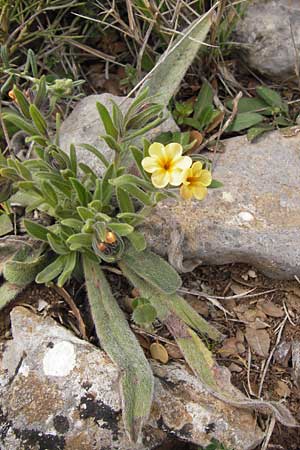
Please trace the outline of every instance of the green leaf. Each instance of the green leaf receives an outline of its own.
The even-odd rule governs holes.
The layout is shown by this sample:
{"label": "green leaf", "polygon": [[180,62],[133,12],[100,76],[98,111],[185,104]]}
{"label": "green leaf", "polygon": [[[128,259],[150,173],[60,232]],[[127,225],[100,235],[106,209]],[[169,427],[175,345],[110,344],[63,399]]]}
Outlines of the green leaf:
{"label": "green leaf", "polygon": [[10,219],[9,215],[8,215],[4,213],[0,215],[0,236],[3,236],[13,231],[13,225]]}
{"label": "green leaf", "polygon": [[29,112],[33,122],[36,128],[40,133],[43,136],[47,136],[47,124],[44,118],[38,109],[34,104],[31,104],[29,108]]}
{"label": "green leaf", "polygon": [[151,304],[149,300],[145,298],[141,297],[137,297],[132,300],[131,305],[132,309],[134,310],[139,306],[147,304]]}
{"label": "green leaf", "polygon": [[81,207],[77,207],[77,211],[82,220],[85,221],[88,219],[94,219],[95,216],[94,212],[89,209],[90,208],[83,207],[79,206]]}
{"label": "green leaf", "polygon": [[102,162],[105,167],[109,167],[110,163],[109,162],[101,152],[95,147],[89,144],[80,144],[81,147],[84,148],[96,156]]}
{"label": "green leaf", "polygon": [[131,212],[131,213],[135,211],[134,208],[133,202],[131,201],[130,197],[127,192],[122,189],[123,188],[118,187],[117,189],[116,187],[116,194],[119,207],[121,212]]}
{"label": "green leaf", "polygon": [[239,115],[238,113],[232,124],[228,127],[226,131],[229,132],[237,132],[251,127],[260,123],[264,120],[264,118],[261,114],[255,113],[240,113]]}
{"label": "green leaf", "polygon": [[152,372],[147,360],[140,346],[130,328],[112,293],[109,285],[100,267],[88,257],[84,255],[83,260],[84,271],[89,301],[93,320],[95,324],[96,333],[104,350],[109,356],[119,369],[120,391],[122,399],[122,410],[125,429],[131,440],[135,443],[139,439],[143,426],[146,422],[150,412],[152,401],[154,380]]}
{"label": "green leaf", "polygon": [[122,185],[123,190],[124,190],[142,203],[148,206],[153,206],[153,203],[151,197],[139,188],[136,186],[132,184],[127,184],[129,185]]}
{"label": "green leaf", "polygon": [[0,310],[1,310],[11,303],[10,302],[16,298],[18,294],[19,294],[25,289],[26,285],[17,285],[13,283],[5,282],[0,287]]}
{"label": "green leaf", "polygon": [[41,184],[41,188],[45,201],[55,209],[58,203],[58,198],[56,193],[52,186],[48,181],[44,180],[43,180]]}
{"label": "green leaf", "polygon": [[147,245],[146,240],[142,232],[134,231],[129,235],[127,236],[127,240],[128,238],[130,242],[136,251],[140,252],[146,249]]}
{"label": "green leaf", "polygon": [[24,219],[24,225],[28,234],[36,239],[48,242],[47,234],[49,234],[49,232],[48,228],[44,227],[45,226],[39,224],[36,222],[31,221],[27,219]]}
{"label": "green leaf", "polygon": [[18,106],[25,117],[26,119],[30,119],[31,117],[30,113],[29,112],[29,103],[27,99],[24,95],[21,90],[18,89],[16,85],[15,85],[13,89],[13,93],[15,94]]}
{"label": "green leaf", "polygon": [[101,135],[100,137],[104,140],[109,147],[119,153],[121,153],[122,149],[122,148],[112,136],[108,135]]}
{"label": "green leaf", "polygon": [[77,255],[76,252],[70,252],[67,257],[66,255],[65,261],[65,265],[63,270],[57,281],[57,286],[61,287],[69,280],[76,266],[77,259]]}
{"label": "green leaf", "polygon": [[118,134],[122,136],[124,132],[124,119],[123,114],[119,106],[112,100],[110,100],[112,104],[112,112],[113,122],[115,127],[118,131]]}
{"label": "green leaf", "polygon": [[219,188],[223,187],[223,183],[217,180],[213,179],[211,183],[208,187],[209,188]]}
{"label": "green leaf", "polygon": [[59,256],[50,264],[36,276],[35,281],[39,284],[48,283],[58,277],[64,268],[65,262],[65,256]]}
{"label": "green leaf", "polygon": [[76,145],[72,144],[70,146],[70,167],[75,176],[77,175],[77,158],[75,146]]}
{"label": "green leaf", "polygon": [[38,134],[38,130],[28,121],[24,119],[20,116],[14,113],[3,113],[3,120],[13,124],[14,125],[19,129],[24,131],[25,132],[30,135],[34,135]]}
{"label": "green leaf", "polygon": [[177,289],[179,289],[182,283],[181,279],[178,274],[173,268],[173,267],[160,257],[154,253],[148,250],[144,250],[143,252],[138,252],[132,248],[130,248],[123,257],[124,261],[131,266],[134,271],[142,278],[160,290],[168,294],[175,293]]}
{"label": "green leaf", "polygon": [[111,184],[118,187],[122,187],[124,185],[132,184],[132,185],[141,187],[151,191],[155,191],[156,190],[150,182],[143,179],[134,175],[129,174],[125,174],[111,180],[110,181]]}
{"label": "green leaf", "polygon": [[288,105],[281,97],[277,92],[267,87],[263,86],[260,86],[256,88],[257,95],[261,98],[269,105],[273,108],[277,108],[281,111],[285,112],[287,115],[288,111]]}
{"label": "green leaf", "polygon": [[96,106],[99,114],[104,126],[106,133],[112,137],[116,140],[117,140],[118,136],[118,132],[111,119],[110,114],[106,107],[101,103],[100,102],[96,102]]}
{"label": "green leaf", "polygon": [[89,248],[92,246],[92,234],[90,233],[78,233],[69,237],[66,242],[69,247],[71,251],[79,249],[86,247]]}
{"label": "green leaf", "polygon": [[38,273],[49,263],[49,256],[47,253],[41,254],[44,248],[44,245],[40,245],[39,247],[30,248],[26,247],[18,251],[11,260],[7,261],[4,265],[3,274],[6,280],[19,286],[21,285],[25,285],[32,282],[35,278]]}
{"label": "green leaf", "polygon": [[46,78],[45,74],[44,76],[43,74],[39,80],[38,89],[36,95],[34,99],[34,103],[38,109],[47,98],[47,93]]}
{"label": "green leaf", "polygon": [[208,107],[213,107],[213,91],[211,86],[208,82],[204,82],[198,95],[194,106],[194,113],[193,118],[198,121],[201,116],[204,109]]}
{"label": "green leaf", "polygon": [[144,157],[143,152],[139,148],[134,146],[130,146],[129,149],[131,152],[134,159],[136,165],[138,169],[140,174],[146,179],[148,179],[148,177],[145,172],[142,166],[142,161]]}
{"label": "green leaf", "polygon": [[109,204],[111,198],[113,193],[113,188],[110,182],[113,178],[115,174],[115,165],[113,162],[106,170],[104,175],[100,186],[101,186],[101,197],[100,199],[103,205]]}
{"label": "green leaf", "polygon": [[69,218],[61,221],[61,224],[74,229],[77,231],[80,231],[84,224],[83,222],[77,219]]}
{"label": "green leaf", "polygon": [[132,315],[132,320],[139,325],[150,324],[156,319],[157,315],[156,309],[150,304],[143,304],[145,305],[140,305],[135,308]]}
{"label": "green leaf", "polygon": [[147,86],[149,89],[149,95],[156,95],[160,103],[166,106],[177,90],[187,70],[198,53],[202,42],[204,42],[211,25],[213,18],[213,9],[199,18],[186,29],[182,33],[175,41],[172,47],[167,49],[166,52],[158,62],[152,71],[148,75],[139,92]]}
{"label": "green leaf", "polygon": [[134,231],[134,227],[126,223],[118,223],[110,222],[109,225],[108,225],[111,230],[115,232],[120,236],[127,236]]}
{"label": "green leaf", "polygon": [[[273,114],[272,113],[271,109],[267,103],[264,100],[257,97],[252,98],[244,97],[243,97],[239,100],[238,105],[238,113],[254,112],[258,112],[263,115],[269,116]],[[233,101],[231,100],[227,102],[226,101],[226,106],[232,110],[233,106]]]}
{"label": "green leaf", "polygon": [[220,341],[224,337],[216,328],[211,325],[204,319],[181,297],[175,293],[168,295],[143,279],[135,268],[126,262],[123,257],[118,263],[123,273],[138,290],[143,297],[148,299],[155,308],[157,312],[157,316],[163,323],[172,312],[186,323],[204,336],[206,336],[213,340]]}
{"label": "green leaf", "polygon": [[77,195],[78,199],[82,206],[86,206],[89,201],[91,201],[91,197],[90,194],[83,185],[77,178],[69,178],[70,181]]}
{"label": "green leaf", "polygon": [[249,142],[251,142],[259,136],[268,131],[272,130],[273,128],[272,124],[268,127],[254,127],[249,129],[247,133],[247,138]]}
{"label": "green leaf", "polygon": [[65,244],[62,239],[57,236],[53,234],[48,233],[47,236],[48,242],[50,246],[54,252],[60,255],[65,255],[69,253],[69,249],[68,248]]}

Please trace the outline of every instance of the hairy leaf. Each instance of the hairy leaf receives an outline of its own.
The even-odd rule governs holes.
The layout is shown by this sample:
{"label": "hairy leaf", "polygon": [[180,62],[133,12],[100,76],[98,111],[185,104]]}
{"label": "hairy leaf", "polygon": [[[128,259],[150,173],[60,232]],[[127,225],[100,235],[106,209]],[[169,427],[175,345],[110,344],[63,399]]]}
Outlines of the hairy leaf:
{"label": "hairy leaf", "polygon": [[86,284],[92,315],[95,324],[96,332],[103,348],[118,367],[120,371],[121,392],[123,416],[126,431],[132,441],[136,442],[140,436],[142,428],[148,418],[152,402],[153,390],[153,375],[150,367],[139,344],[130,329],[124,316],[111,292],[110,287],[100,267],[84,255],[83,261]]}

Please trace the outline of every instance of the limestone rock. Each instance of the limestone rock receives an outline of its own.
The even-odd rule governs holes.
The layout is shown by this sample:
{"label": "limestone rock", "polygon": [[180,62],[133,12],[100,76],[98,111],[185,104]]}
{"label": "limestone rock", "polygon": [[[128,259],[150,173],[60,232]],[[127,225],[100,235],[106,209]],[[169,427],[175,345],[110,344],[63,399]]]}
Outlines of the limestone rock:
{"label": "limestone rock", "polygon": [[223,188],[209,191],[208,195],[204,201],[178,202],[169,200],[159,205],[146,224],[143,229],[151,247],[162,255],[173,254],[176,241],[171,235],[173,229],[179,226],[184,236],[184,241],[181,247],[182,254],[186,260],[199,259],[205,264],[224,264],[236,262],[244,262],[255,266],[267,275],[276,278],[293,279],[295,275],[300,277],[300,135],[288,138],[283,137],[278,131],[263,135],[256,143],[248,143],[246,136],[236,137],[223,141],[225,152],[217,154],[215,160],[214,177],[224,184]]}
{"label": "limestone rock", "polygon": [[[104,104],[110,112],[112,110],[111,99],[118,104],[125,113],[133,100],[105,93],[98,95],[90,95],[79,101],[72,112],[62,124],[60,131],[60,146],[64,151],[69,152],[70,145],[73,143],[76,147],[78,161],[89,165],[100,177],[103,172],[103,167],[98,158],[88,151],[78,145],[80,144],[90,144],[101,150],[108,160],[112,159],[113,153],[103,140],[98,136],[106,134],[96,107],[96,102],[100,102]],[[178,128],[173,118],[170,117],[159,126],[149,131],[144,137],[151,140],[156,136],[165,131],[178,131]],[[137,140],[136,144],[141,141]]]}
{"label": "limestone rock", "polygon": [[270,77],[275,77],[283,80],[290,77],[295,77],[296,73],[295,67],[299,65],[300,47],[300,5],[299,0],[255,0],[254,2],[250,2],[244,18],[238,24],[236,32],[235,41],[242,44],[239,51],[244,58],[247,65]]}
{"label": "limestone rock", "polygon": [[[153,364],[155,376],[155,394],[151,416],[148,423],[145,427],[142,442],[135,445],[129,442],[125,435],[121,419],[120,400],[118,389],[118,369],[103,352],[89,343],[78,339],[69,331],[56,324],[51,318],[43,318],[22,307],[16,307],[11,314],[13,340],[3,344],[4,349],[0,365],[0,448],[4,450],[34,450],[38,448],[52,450],[148,450],[156,448],[161,444],[165,445],[169,435],[200,445],[207,445],[213,436],[230,447],[246,450],[254,449],[262,439],[262,433],[256,425],[252,414],[244,410],[238,410],[222,403],[207,393],[197,379],[181,366],[174,364],[164,366]],[[179,442],[176,449],[180,448]]]}

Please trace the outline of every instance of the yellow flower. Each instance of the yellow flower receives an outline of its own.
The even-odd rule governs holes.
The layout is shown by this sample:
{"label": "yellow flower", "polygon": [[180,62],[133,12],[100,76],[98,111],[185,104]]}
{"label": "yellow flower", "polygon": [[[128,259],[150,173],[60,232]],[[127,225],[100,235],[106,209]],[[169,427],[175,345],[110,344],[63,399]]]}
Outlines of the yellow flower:
{"label": "yellow flower", "polygon": [[198,162],[193,163],[192,167],[191,167],[184,171],[183,176],[183,180],[182,185],[180,189],[180,195],[186,200],[190,200],[193,196],[199,200],[203,200],[207,193],[207,186],[211,185],[212,177],[210,171],[202,168],[202,163],[198,161]]}
{"label": "yellow flower", "polygon": [[152,174],[151,179],[154,186],[158,188],[164,188],[169,184],[173,186],[179,186],[182,182],[183,171],[191,166],[192,162],[191,158],[187,156],[182,156],[183,147],[177,143],[171,143],[165,146],[160,143],[152,143],[149,148],[149,157],[145,157],[142,161],[142,165],[145,171]]}

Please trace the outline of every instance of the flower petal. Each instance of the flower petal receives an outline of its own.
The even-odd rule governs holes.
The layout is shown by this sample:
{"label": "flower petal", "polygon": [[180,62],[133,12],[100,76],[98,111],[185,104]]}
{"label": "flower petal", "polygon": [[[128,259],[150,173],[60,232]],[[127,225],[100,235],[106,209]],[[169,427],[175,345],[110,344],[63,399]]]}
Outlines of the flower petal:
{"label": "flower petal", "polygon": [[190,200],[191,199],[193,194],[192,195],[192,190],[187,186],[186,185],[182,185],[180,189],[180,194],[182,198],[186,200]]}
{"label": "flower petal", "polygon": [[183,171],[179,169],[176,169],[169,171],[170,177],[170,182],[169,180],[170,185],[174,186],[178,186],[182,184],[183,180]]}
{"label": "flower petal", "polygon": [[165,146],[165,154],[168,159],[175,159],[179,158],[182,154],[183,149],[181,144],[177,143],[171,143]]}
{"label": "flower petal", "polygon": [[164,150],[165,148],[163,144],[156,142],[155,142],[149,146],[148,152],[150,156],[158,158],[164,158]]}
{"label": "flower petal", "polygon": [[194,196],[197,200],[202,200],[206,197],[207,193],[207,188],[203,186],[197,185],[199,186],[193,186],[192,191],[192,192]]}
{"label": "flower petal", "polygon": [[160,169],[161,167],[159,164],[159,163],[158,159],[150,157],[145,157],[142,161],[142,166],[146,172],[151,173],[152,173]]}
{"label": "flower petal", "polygon": [[162,169],[161,169],[154,172],[151,177],[152,184],[157,188],[162,188],[166,187],[170,180],[170,176],[168,172]]}
{"label": "flower petal", "polygon": [[184,156],[179,158],[173,162],[173,168],[176,169],[182,169],[180,170],[188,169],[192,164],[192,160],[191,158],[187,156]]}
{"label": "flower petal", "polygon": [[199,161],[195,162],[194,162],[192,166],[192,176],[195,177],[200,177],[202,172],[202,163]]}
{"label": "flower petal", "polygon": [[207,170],[202,170],[198,181],[204,186],[209,186],[211,184],[212,178],[211,172]]}

